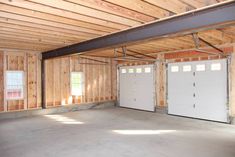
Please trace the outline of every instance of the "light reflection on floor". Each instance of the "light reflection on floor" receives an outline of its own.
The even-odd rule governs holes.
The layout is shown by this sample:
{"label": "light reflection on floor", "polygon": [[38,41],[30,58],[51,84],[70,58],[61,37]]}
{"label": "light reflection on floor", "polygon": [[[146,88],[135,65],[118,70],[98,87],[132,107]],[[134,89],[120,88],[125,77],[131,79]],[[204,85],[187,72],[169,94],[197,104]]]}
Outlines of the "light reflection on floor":
{"label": "light reflection on floor", "polygon": [[45,117],[52,119],[63,124],[84,124],[84,122],[76,121],[78,120],[73,119],[60,115],[45,115]]}
{"label": "light reflection on floor", "polygon": [[176,132],[176,130],[111,130],[115,133],[125,135],[149,135],[164,134],[169,133]]}

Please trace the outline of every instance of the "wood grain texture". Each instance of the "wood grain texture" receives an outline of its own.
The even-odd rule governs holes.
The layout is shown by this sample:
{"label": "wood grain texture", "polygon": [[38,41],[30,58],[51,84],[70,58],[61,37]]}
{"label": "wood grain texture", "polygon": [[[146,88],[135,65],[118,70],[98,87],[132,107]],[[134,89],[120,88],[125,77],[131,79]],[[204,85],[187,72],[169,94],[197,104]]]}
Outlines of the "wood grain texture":
{"label": "wood grain texture", "polygon": [[[115,90],[117,89],[116,84],[116,73],[111,71],[116,71],[116,62],[111,63],[112,59],[88,57],[94,59],[103,60],[101,61],[109,62],[109,64],[100,64],[92,60],[87,59],[83,59],[76,56],[71,57],[66,57],[57,59],[47,60],[46,63],[46,107],[53,107],[63,105],[75,104],[79,104],[83,102],[96,102],[110,100],[116,100],[116,94]],[[84,94],[81,96],[72,96],[70,90],[70,76],[71,72],[83,72],[84,76]]]}
{"label": "wood grain texture", "polygon": [[[0,0],[0,40],[1,38],[0,48],[26,50],[42,52],[77,43],[126,29],[138,26],[164,18],[207,6],[222,2],[223,0],[218,1],[214,0],[207,0],[203,1],[193,0],[188,1],[184,0],[133,0],[129,1],[125,0],[53,0],[49,1],[33,0]],[[181,45],[181,48],[190,44],[190,42],[179,42],[175,39],[173,43],[177,46]],[[159,44],[164,48],[169,50],[175,48],[160,42]],[[213,36],[214,39],[222,37],[219,36]],[[224,42],[219,39],[215,42]]]}

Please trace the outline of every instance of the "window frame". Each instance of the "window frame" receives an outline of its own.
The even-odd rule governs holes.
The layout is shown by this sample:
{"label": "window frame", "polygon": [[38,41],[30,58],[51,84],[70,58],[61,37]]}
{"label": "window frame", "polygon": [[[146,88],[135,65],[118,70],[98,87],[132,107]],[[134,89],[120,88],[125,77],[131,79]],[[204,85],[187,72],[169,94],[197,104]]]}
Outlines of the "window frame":
{"label": "window frame", "polygon": [[[24,100],[25,96],[25,72],[22,70],[6,70],[5,73],[5,97],[7,101],[16,100]],[[21,96],[22,95],[21,97],[13,98],[9,98],[7,95],[8,91],[7,93],[8,89],[8,83],[7,85],[8,78],[7,74],[8,72],[11,73],[21,73],[22,75],[22,92]]]}
{"label": "window frame", "polygon": [[[72,96],[83,96],[84,94],[85,81],[83,80],[85,80],[84,77],[84,72],[72,71],[70,74],[70,92]],[[77,95],[72,92],[73,91],[73,87],[72,76],[73,73],[76,73],[81,74],[81,89],[82,87],[81,91],[81,95]]]}

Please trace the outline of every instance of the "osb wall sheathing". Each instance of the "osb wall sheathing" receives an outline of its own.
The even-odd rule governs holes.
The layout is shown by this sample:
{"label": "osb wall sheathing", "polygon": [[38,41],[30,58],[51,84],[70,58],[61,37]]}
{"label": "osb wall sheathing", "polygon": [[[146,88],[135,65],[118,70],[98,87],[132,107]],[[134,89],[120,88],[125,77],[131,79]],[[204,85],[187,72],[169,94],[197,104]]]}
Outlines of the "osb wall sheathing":
{"label": "osb wall sheathing", "polygon": [[[35,109],[40,108],[41,104],[40,85],[40,81],[40,58],[39,54],[32,53],[14,52],[0,52],[0,100],[1,104],[0,107],[0,111],[14,111],[31,109]],[[16,70],[24,71],[24,98],[20,100],[7,100],[5,96],[4,95],[5,81],[4,79],[6,70],[7,71],[18,71]]]}
{"label": "osb wall sheathing", "polygon": [[[67,57],[48,60],[45,63],[45,74],[46,78],[45,87],[45,95],[46,107],[54,107],[63,105],[84,103],[91,102],[97,102],[111,100],[116,100],[117,96],[117,83],[116,62],[111,59],[103,58],[92,58],[104,62],[109,62],[106,64],[101,63],[91,60],[87,59],[83,59],[76,56],[71,57]],[[84,72],[84,94],[81,96],[72,96],[70,86],[70,72]]]}

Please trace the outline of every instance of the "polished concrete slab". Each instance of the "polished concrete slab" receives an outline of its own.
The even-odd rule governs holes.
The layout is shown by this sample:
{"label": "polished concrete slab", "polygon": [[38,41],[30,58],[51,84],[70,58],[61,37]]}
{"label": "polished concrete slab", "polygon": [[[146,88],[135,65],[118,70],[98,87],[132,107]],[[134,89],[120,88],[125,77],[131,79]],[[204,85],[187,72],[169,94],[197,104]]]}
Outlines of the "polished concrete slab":
{"label": "polished concrete slab", "polygon": [[144,157],[231,157],[235,157],[235,126],[226,124],[205,121],[185,118],[166,115],[164,114],[147,112],[121,108],[109,108],[105,109],[99,109],[87,110],[49,115],[43,115],[35,117],[31,117],[15,119],[0,120],[0,156],[3,157]]}

